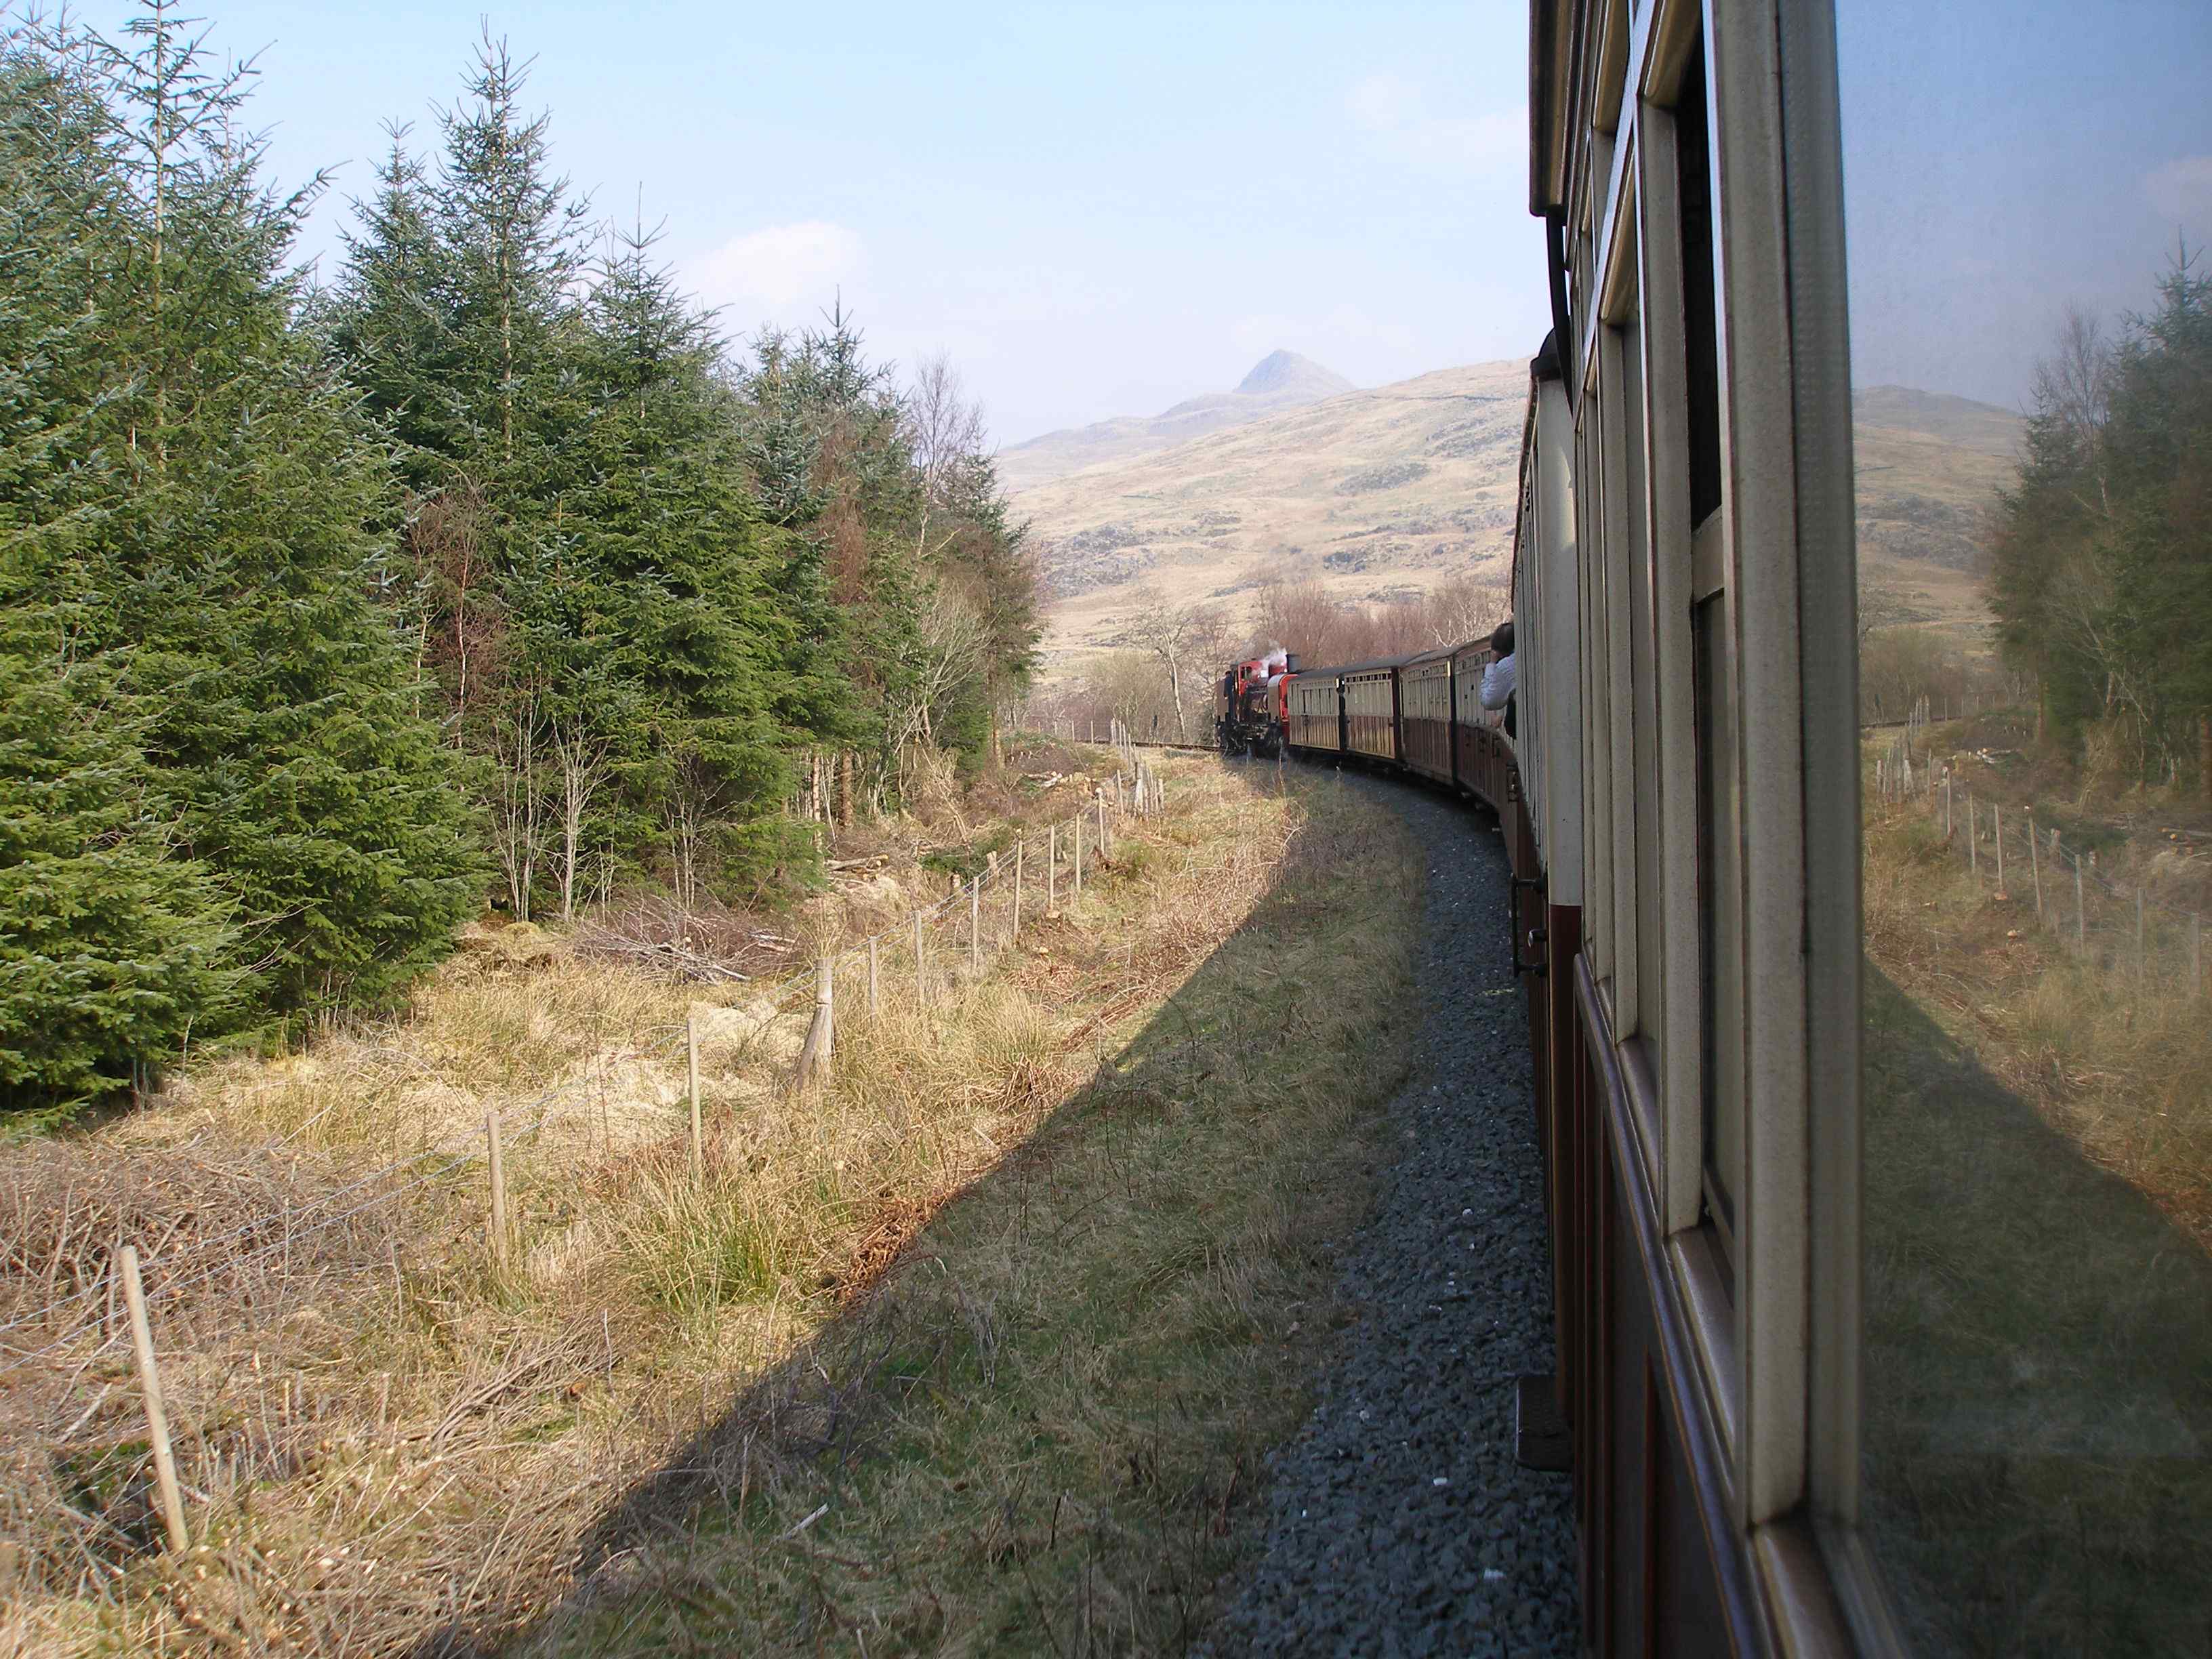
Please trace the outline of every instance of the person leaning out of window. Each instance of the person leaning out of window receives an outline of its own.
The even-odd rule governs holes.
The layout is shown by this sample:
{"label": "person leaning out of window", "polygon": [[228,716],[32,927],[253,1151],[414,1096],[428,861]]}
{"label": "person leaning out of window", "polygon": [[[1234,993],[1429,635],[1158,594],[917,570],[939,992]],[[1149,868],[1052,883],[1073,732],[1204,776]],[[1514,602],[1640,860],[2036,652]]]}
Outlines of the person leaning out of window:
{"label": "person leaning out of window", "polygon": [[1485,710],[1503,710],[1502,726],[1510,738],[1516,734],[1517,672],[1514,643],[1514,624],[1509,618],[1495,629],[1489,641],[1494,658],[1485,668],[1480,687],[1480,702]]}

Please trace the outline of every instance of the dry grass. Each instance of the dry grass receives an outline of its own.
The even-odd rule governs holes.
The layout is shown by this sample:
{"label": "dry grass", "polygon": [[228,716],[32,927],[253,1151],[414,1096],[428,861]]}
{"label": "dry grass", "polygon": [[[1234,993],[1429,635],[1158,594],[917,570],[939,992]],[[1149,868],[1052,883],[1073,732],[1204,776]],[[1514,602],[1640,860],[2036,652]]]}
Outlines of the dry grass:
{"label": "dry grass", "polygon": [[[1389,1000],[1401,988],[1414,866],[1370,811],[1328,788],[1278,801],[1209,763],[1180,769],[1166,818],[1123,829],[1115,860],[1058,918],[1026,917],[1022,948],[969,982],[955,933],[932,946],[947,976],[926,1013],[887,961],[882,1013],[842,1019],[834,1079],[799,1097],[782,1090],[796,1024],[763,1019],[753,987],[685,988],[525,937],[456,959],[394,1028],[325,1036],[302,1056],[208,1066],[166,1108],[29,1146],[0,1178],[0,1322],[32,1321],[0,1336],[0,1651],[462,1652],[528,1629],[538,1644],[586,1650],[691,1637],[718,1650],[866,1635],[876,1653],[913,1642],[1034,1651],[1040,1629],[1072,1630],[1075,1540],[1085,1615],[1147,1646],[1167,1626],[1144,1585],[1173,1577],[1185,1620],[1205,1604],[1187,1533],[1218,1558],[1259,1444],[1297,1409],[1279,1343],[1321,1280],[1316,1231],[1356,1204],[1359,1115],[1395,1077]],[[157,1554],[137,1391],[112,1325],[23,1358],[103,1302],[109,1249],[123,1237],[143,1243],[197,1547],[182,1561]],[[517,1254],[501,1269],[484,1239],[480,1119],[489,1106],[536,1129],[508,1154]],[[705,1002],[706,1170],[692,1177],[682,1130],[680,1024]],[[1370,988],[1305,1011],[1279,994],[1325,962],[1351,963]],[[1053,1464],[1052,1549],[1009,1548],[1006,1528],[1032,1528],[1042,1462]],[[866,915],[866,899],[817,901],[806,937],[833,939]],[[778,1544],[823,1491],[873,1495]],[[742,1566],[755,1589],[741,1608],[694,1584]],[[42,1323],[37,1310],[81,1285],[91,1294]],[[669,1548],[669,1525],[702,1534],[690,1553]],[[945,1528],[990,1534],[979,1555]]]}
{"label": "dry grass", "polygon": [[1865,1187],[1869,1523],[1916,1648],[1974,1655],[2197,1652],[2212,1592],[2212,1051],[2201,1002],[2081,963],[2035,925],[2032,899],[2000,896],[1972,878],[1915,811],[1870,817],[1866,843],[1867,980]]}
{"label": "dry grass", "polygon": [[2096,1163],[2130,1181],[2206,1248],[2212,1248],[2212,1026],[2206,1000],[2168,976],[2136,977],[2076,957],[2061,935],[2039,926],[2026,880],[2003,896],[1970,872],[1917,810],[1904,809],[1870,820],[1865,844],[1865,921],[1869,956],[1988,1067]]}

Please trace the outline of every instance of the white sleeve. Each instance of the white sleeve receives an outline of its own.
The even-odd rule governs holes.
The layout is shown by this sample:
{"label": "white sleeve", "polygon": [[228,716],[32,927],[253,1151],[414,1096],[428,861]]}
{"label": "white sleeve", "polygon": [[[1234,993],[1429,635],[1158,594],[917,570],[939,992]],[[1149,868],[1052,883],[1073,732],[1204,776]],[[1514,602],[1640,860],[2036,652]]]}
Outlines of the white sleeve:
{"label": "white sleeve", "polygon": [[1492,710],[1501,709],[1516,689],[1516,656],[1509,654],[1486,665],[1480,688],[1480,701],[1484,708]]}

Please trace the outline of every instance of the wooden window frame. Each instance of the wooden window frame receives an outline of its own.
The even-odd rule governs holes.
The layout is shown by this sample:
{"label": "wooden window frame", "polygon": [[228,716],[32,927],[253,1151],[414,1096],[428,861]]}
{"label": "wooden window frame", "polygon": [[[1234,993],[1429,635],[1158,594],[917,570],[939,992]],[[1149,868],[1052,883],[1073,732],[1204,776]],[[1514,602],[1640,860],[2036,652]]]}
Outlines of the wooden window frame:
{"label": "wooden window frame", "polygon": [[[1713,0],[1620,0],[1604,8],[1578,101],[1589,136],[1565,202],[1577,339],[1562,354],[1583,381],[1577,415],[1609,439],[1595,459],[1576,437],[1577,461],[1615,458],[1623,376],[1606,368],[1608,298],[1626,279],[1639,326],[1644,534],[1619,509],[1626,478],[1577,477],[1573,492],[1593,543],[1574,560],[1589,590],[1577,597],[1594,666],[1576,676],[1589,711],[1586,930],[1593,979],[1611,979],[1617,1031],[1651,1036],[1664,1110],[1656,1134],[1661,1217],[1728,1437],[1733,1502],[1776,1608],[1818,1626],[1826,1617],[1804,1584],[1808,1515],[1863,1644],[1887,1647],[1881,1620],[1859,1617],[1856,1584],[1879,1603],[1856,1534],[1859,1428],[1858,822],[1850,489],[1847,339],[1832,0],[1784,0],[1724,8]],[[1741,1049],[1747,1163],[1735,1299],[1723,1310],[1693,1240],[1702,1133],[1694,881],[1694,801],[1662,785],[1693,764],[1687,610],[1698,593],[1728,592],[1739,787],[1745,1018]],[[1702,40],[1708,104],[1723,474],[1717,523],[1701,537],[1674,483],[1689,474],[1680,399],[1686,383],[1680,272],[1674,101],[1686,65]],[[1633,947],[1638,915],[1613,878],[1645,813],[1655,815],[1664,885],[1660,986],[1649,988]],[[1635,675],[1633,594],[1615,592],[1639,541],[1650,562],[1650,692]],[[1653,722],[1660,799],[1638,801],[1633,759],[1638,717]],[[1624,838],[1613,802],[1639,814]],[[1627,684],[1611,661],[1625,646]]]}

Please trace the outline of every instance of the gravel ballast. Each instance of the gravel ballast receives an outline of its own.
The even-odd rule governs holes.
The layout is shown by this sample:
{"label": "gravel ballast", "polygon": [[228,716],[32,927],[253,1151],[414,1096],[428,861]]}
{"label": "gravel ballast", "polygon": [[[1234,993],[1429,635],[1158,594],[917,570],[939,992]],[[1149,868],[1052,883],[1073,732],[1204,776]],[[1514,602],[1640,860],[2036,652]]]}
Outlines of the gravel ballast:
{"label": "gravel ballast", "polygon": [[1297,1437],[1270,1455],[1265,1550],[1199,1652],[1210,1655],[1522,1655],[1573,1652],[1577,1624],[1576,1554],[1569,1477],[1523,1470],[1514,1459],[1515,1379],[1553,1369],[1546,1243],[1524,1006],[1507,954],[1508,870],[1501,839],[1482,814],[1415,787],[1346,775],[1389,800],[1429,851],[1426,909],[1418,963],[1427,1006],[1414,1077],[1389,1107],[1396,1164],[1382,1175],[1375,1212],[1344,1248],[1340,1293],[1358,1318],[1327,1354],[1316,1407]]}

